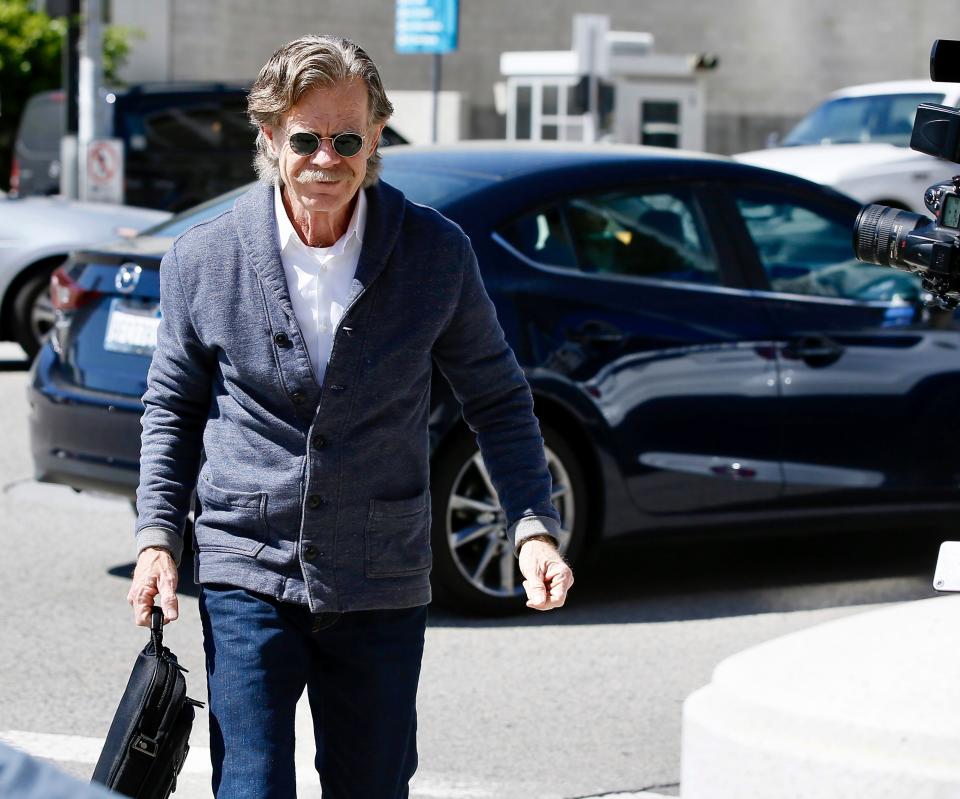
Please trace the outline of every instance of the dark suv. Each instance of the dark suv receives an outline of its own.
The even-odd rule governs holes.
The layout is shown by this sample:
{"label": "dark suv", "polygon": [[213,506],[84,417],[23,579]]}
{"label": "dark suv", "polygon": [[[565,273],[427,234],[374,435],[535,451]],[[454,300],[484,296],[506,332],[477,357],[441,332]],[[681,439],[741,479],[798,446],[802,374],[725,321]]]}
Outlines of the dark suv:
{"label": "dark suv", "polygon": [[[125,204],[176,211],[185,209],[255,179],[252,164],[255,132],[246,115],[246,86],[217,83],[141,84],[124,90],[104,91],[101,111],[107,118],[107,136],[123,139],[125,158]],[[15,145],[11,190],[20,196],[57,194],[60,186],[60,140],[65,128],[65,94],[60,90],[33,95],[24,110]],[[403,137],[388,127],[383,134],[383,144],[407,143]]]}

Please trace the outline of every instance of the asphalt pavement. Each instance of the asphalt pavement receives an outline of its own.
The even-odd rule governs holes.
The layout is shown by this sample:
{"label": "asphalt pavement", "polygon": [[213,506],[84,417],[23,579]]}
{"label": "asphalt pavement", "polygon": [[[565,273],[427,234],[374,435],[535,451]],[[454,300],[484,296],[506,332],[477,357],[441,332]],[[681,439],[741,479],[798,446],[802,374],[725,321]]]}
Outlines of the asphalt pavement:
{"label": "asphalt pavement", "polygon": [[[681,713],[683,698],[708,682],[714,666],[725,657],[757,643],[829,619],[883,604],[933,595],[929,584],[940,536],[906,530],[894,535],[822,535],[807,540],[743,543],[707,541],[694,545],[613,544],[580,570],[567,608],[547,614],[528,613],[505,619],[466,618],[432,608],[418,704],[420,768],[411,790],[414,799],[572,799],[678,793]],[[34,482],[27,435],[26,370],[18,347],[0,344],[0,418],[4,423],[0,460],[0,737],[87,780],[136,654],[146,641],[146,631],[133,625],[125,597],[133,559],[133,514],[128,502]],[[184,569],[180,621],[168,627],[164,639],[188,669],[188,690],[198,699],[206,696],[195,586]],[[200,711],[192,738],[193,750],[175,796],[185,799],[210,796],[206,712]],[[308,713],[299,715],[297,758],[300,796],[318,797]]]}

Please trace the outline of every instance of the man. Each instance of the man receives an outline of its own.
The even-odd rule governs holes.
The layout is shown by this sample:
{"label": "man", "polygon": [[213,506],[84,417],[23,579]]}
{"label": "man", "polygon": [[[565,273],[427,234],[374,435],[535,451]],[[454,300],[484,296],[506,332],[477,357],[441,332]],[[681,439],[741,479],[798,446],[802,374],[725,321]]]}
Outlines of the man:
{"label": "man", "polygon": [[456,225],[379,181],[378,139],[392,109],[375,66],[360,47],[336,36],[305,36],[279,49],[264,66],[249,95],[249,115],[259,129],[257,163],[261,184],[238,199],[232,210],[183,234],[166,255],[161,266],[162,319],[144,401],[137,535],[139,555],[129,598],[138,624],[148,624],[150,607],[158,600],[168,622],[177,618],[176,584],[185,515],[195,485],[200,508],[193,527],[209,688],[214,792],[219,797],[289,797],[294,795],[294,706],[306,686],[314,719],[318,769],[325,797],[403,798],[416,767],[416,695],[430,587],[428,421],[432,364],[436,361],[462,404],[510,521],[530,607],[545,610],[562,605],[574,578],[554,545],[559,524],[529,389],[496,320],[468,240]]}

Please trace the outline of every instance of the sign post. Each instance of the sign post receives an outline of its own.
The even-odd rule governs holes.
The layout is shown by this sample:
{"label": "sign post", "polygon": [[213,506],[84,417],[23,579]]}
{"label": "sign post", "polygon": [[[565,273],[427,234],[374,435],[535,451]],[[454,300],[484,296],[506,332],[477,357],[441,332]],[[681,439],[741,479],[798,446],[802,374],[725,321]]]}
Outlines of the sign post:
{"label": "sign post", "polygon": [[81,9],[81,0],[46,0],[46,11],[50,17],[64,17],[66,24],[62,57],[62,84],[66,97],[65,135],[61,138],[60,151],[60,194],[69,199],[79,199],[78,148],[78,138],[79,54],[81,31],[80,19]]}
{"label": "sign post", "polygon": [[101,0],[82,0],[83,18],[80,45],[78,84],[78,154],[80,159],[79,172],[81,178],[79,186],[81,200],[93,200],[87,180],[91,174],[85,159],[91,151],[94,143],[102,134],[102,112],[99,92],[103,81],[103,32]]}
{"label": "sign post", "polygon": [[441,54],[456,51],[458,44],[459,22],[459,0],[396,0],[396,19],[395,48],[398,53],[433,53],[432,85],[433,91],[432,116],[432,142],[436,143],[438,139],[438,107],[441,82]]}

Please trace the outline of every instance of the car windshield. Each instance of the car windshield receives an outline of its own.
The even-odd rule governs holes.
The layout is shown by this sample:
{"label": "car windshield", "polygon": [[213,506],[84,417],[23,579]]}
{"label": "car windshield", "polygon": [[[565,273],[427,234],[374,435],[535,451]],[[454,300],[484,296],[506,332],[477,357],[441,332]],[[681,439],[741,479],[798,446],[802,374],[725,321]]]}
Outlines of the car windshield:
{"label": "car windshield", "polygon": [[[469,193],[477,187],[490,182],[493,178],[453,169],[431,169],[418,162],[392,158],[384,160],[383,176],[386,182],[400,189],[407,198],[417,203],[439,207]],[[230,209],[238,196],[250,188],[252,184],[248,184],[176,215],[158,225],[144,231],[139,235],[157,237],[176,237],[191,227],[213,218]]]}
{"label": "car windshield", "polygon": [[922,102],[942,103],[944,94],[914,93],[839,98],[825,102],[801,120],[782,142],[784,146],[837,144],[850,143],[886,143],[905,147],[909,146],[917,105]]}
{"label": "car windshield", "polygon": [[384,180],[402,191],[406,197],[414,202],[438,208],[470,193],[477,188],[490,183],[493,179],[487,176],[452,168],[433,168],[414,159],[402,159],[395,157],[384,159]]}
{"label": "car windshield", "polygon": [[147,229],[141,232],[140,236],[168,237],[173,238],[195,225],[213,218],[230,209],[238,196],[248,189],[253,184],[248,184],[175,215],[159,225]]}

